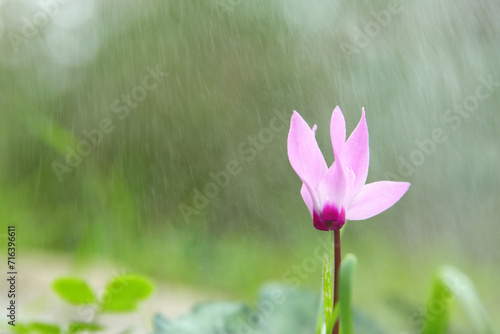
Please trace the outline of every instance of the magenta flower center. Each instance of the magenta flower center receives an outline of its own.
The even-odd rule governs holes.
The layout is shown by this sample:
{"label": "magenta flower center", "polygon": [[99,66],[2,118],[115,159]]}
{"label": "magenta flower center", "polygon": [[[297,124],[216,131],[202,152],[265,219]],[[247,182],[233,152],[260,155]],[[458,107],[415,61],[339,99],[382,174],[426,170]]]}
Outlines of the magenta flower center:
{"label": "magenta flower center", "polygon": [[332,230],[337,230],[341,228],[345,223],[345,209],[343,208],[340,210],[333,204],[326,203],[323,207],[321,214],[319,214],[314,210],[313,219],[314,227],[319,230],[325,231]]}

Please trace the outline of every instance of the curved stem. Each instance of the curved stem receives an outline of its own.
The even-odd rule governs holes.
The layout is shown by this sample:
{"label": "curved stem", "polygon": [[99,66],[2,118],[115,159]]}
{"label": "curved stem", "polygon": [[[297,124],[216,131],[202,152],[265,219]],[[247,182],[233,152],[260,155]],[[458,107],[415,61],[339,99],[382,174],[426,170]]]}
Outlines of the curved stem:
{"label": "curved stem", "polygon": [[[333,310],[338,303],[339,297],[339,279],[341,260],[341,246],[340,229],[334,231],[334,291]],[[337,320],[333,328],[332,334],[339,334],[339,320]]]}

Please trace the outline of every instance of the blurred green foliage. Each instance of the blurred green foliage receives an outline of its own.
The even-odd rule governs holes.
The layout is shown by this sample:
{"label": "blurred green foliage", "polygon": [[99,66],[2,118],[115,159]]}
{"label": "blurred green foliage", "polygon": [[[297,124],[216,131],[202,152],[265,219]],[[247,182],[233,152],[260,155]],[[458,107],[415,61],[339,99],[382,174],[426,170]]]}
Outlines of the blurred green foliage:
{"label": "blurred green foliage", "polygon": [[82,279],[75,277],[63,277],[59,278],[53,283],[52,287],[54,291],[60,298],[69,303],[75,305],[93,305],[101,312],[127,312],[136,310],[139,302],[149,297],[153,291],[153,283],[141,276],[128,274],[115,276],[107,283],[107,285],[98,299],[87,283]]}
{"label": "blurred green foliage", "polygon": [[97,322],[98,316],[107,313],[125,313],[137,310],[138,303],[148,298],[153,293],[153,284],[147,279],[141,276],[128,274],[125,275],[119,275],[110,279],[106,287],[97,298],[96,295],[85,281],[77,277],[61,277],[55,280],[52,285],[53,291],[63,300],[74,306],[83,307],[91,314],[90,320],[83,321],[73,320],[68,324],[63,326],[41,322],[18,323],[14,326],[10,328],[14,333],[23,334],[33,333],[44,334],[52,334],[65,333],[70,334],[84,332],[101,332],[107,329],[102,325]]}
{"label": "blurred green foliage", "polygon": [[92,290],[85,281],[79,278],[69,277],[59,278],[53,283],[52,287],[59,297],[71,304],[78,305],[85,305],[92,304],[96,302],[96,297],[92,291]]}
{"label": "blurred green foliage", "polygon": [[[319,300],[307,292],[276,285],[269,285],[262,288],[256,308],[252,309],[241,303],[208,303],[197,306],[192,313],[173,321],[158,314],[154,320],[155,334],[191,334],[203,330],[209,333],[295,333],[310,333],[314,322],[314,304]],[[432,293],[425,308],[425,314],[418,315],[413,319],[415,327],[413,332],[424,334],[437,334],[456,333],[456,329],[448,331],[452,322],[450,318],[451,308],[455,299],[465,301],[462,306],[468,310],[475,334],[493,334],[488,318],[469,278],[454,267],[442,267],[432,285]],[[351,308],[351,285],[353,281],[353,270],[356,265],[356,259],[352,254],[345,257],[342,268],[340,303],[340,314],[341,322],[340,333],[375,334],[389,332],[382,330],[375,320]],[[332,316],[332,312],[321,307],[319,311],[322,325],[317,327],[316,333],[332,334],[332,325],[325,324],[325,320]],[[332,303],[331,294],[324,293],[324,297],[320,304]],[[333,316],[336,320],[338,315],[336,306]],[[326,288],[328,279],[324,279],[323,284]],[[324,261],[324,268],[328,267],[328,261]],[[329,270],[324,269],[327,278]],[[331,291],[331,278],[329,284]]]}
{"label": "blurred green foliage", "polygon": [[[333,159],[328,136],[328,122],[333,108],[339,104],[346,116],[348,130],[354,128],[364,105],[367,111],[371,150],[370,182],[390,178],[411,181],[410,191],[396,207],[368,222],[347,223],[344,246],[359,257],[362,292],[353,297],[397,326],[408,326],[408,317],[422,300],[426,289],[419,283],[443,262],[457,264],[472,276],[489,309],[500,311],[495,295],[500,293],[495,279],[498,275],[499,207],[499,86],[499,82],[500,10],[496,1],[401,1],[399,11],[380,24],[380,12],[389,10],[389,1],[320,1],[312,3],[297,1],[179,1],[141,3],[91,2],[70,4],[84,10],[77,26],[62,25],[65,7],[15,52],[8,33],[22,31],[22,16],[30,17],[39,8],[18,8],[13,1],[0,2],[0,219],[2,226],[16,225],[24,247],[69,252],[80,258],[109,258],[164,279],[218,289],[249,298],[263,280],[282,280],[285,272],[311,254],[321,233],[314,230],[299,194],[300,182],[291,169],[286,154],[287,126],[280,127],[272,119],[296,109],[312,124],[318,123],[317,138],[328,162]],[[99,129],[103,140],[59,181],[53,162],[64,164],[67,153],[88,140],[84,134]],[[196,189],[205,194],[213,173],[226,172],[229,161],[236,160],[241,170],[201,209],[195,208]],[[134,107],[116,112],[115,100],[121,108],[152,67],[169,74]],[[478,91],[490,93],[472,112],[460,108]],[[321,265],[301,283],[316,288]],[[442,129],[447,139],[432,143],[434,130]],[[186,219],[179,207],[182,203],[196,210]],[[371,37],[365,31],[378,23],[379,31]],[[400,318],[389,316],[390,307],[401,311]],[[101,123],[109,119],[106,134]],[[401,292],[411,291],[402,301]],[[358,52],[348,55],[353,46]]]}
{"label": "blurred green foliage", "polygon": [[413,320],[416,325],[421,328],[422,334],[446,333],[450,326],[451,311],[456,300],[466,312],[473,326],[476,333],[493,334],[494,332],[486,311],[480,299],[477,294],[474,284],[465,274],[453,267],[448,266],[440,269],[434,280],[430,297],[425,308],[425,314],[415,314]]}

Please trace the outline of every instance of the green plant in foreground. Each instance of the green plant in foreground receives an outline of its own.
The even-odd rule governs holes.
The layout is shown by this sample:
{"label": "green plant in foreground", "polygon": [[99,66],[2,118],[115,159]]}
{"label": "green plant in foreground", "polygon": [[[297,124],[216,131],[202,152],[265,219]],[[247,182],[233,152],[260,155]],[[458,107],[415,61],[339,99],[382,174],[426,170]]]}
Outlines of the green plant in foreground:
{"label": "green plant in foreground", "polygon": [[454,267],[449,266],[445,266],[440,269],[436,275],[431,289],[431,293],[425,309],[425,313],[423,317],[417,319],[416,325],[419,327],[421,334],[436,334],[447,333],[450,323],[450,317],[453,305],[457,300],[466,312],[477,334],[492,334],[494,333],[486,311],[479,297],[471,280],[463,273]]}
{"label": "green plant in foreground", "polygon": [[33,322],[24,324],[20,324],[15,327],[15,333],[61,334],[65,333],[69,334],[85,332],[99,332],[106,329],[97,322],[98,316],[105,313],[120,313],[129,312],[137,310],[138,304],[150,296],[154,287],[152,283],[147,279],[141,276],[128,274],[114,277],[107,284],[102,294],[99,297],[91,288],[87,282],[77,277],[62,277],[55,280],[52,285],[53,291],[63,300],[72,305],[85,308],[88,312],[84,312],[91,315],[93,321],[72,321],[67,325],[62,327],[58,325],[40,322]]}
{"label": "green plant in foreground", "polygon": [[[443,266],[437,273],[432,284],[431,293],[423,315],[415,314],[410,318],[410,323],[420,334],[447,334],[450,326],[451,312],[455,301],[459,302],[468,315],[476,334],[494,334],[486,311],[478,296],[472,281],[462,272],[452,266]],[[351,297],[353,274],[357,261],[354,255],[348,254],[343,261],[340,273],[340,332],[344,334],[361,333],[354,330],[355,318],[351,304]],[[325,305],[331,303],[331,292],[324,292],[331,288],[331,276],[328,262],[325,255],[323,281],[324,300],[325,306],[324,323],[318,322],[316,334],[330,333],[333,324],[339,317],[336,311],[332,313]],[[379,333],[375,331],[363,331],[363,333]]]}
{"label": "green plant in foreground", "polygon": [[[321,298],[307,292],[280,285],[267,285],[261,289],[255,309],[243,303],[217,302],[201,304],[195,307],[191,313],[175,320],[170,320],[159,314],[153,319],[154,334],[274,334],[279,333],[296,334],[311,333],[311,328],[316,328],[315,334],[330,334],[334,324],[340,318],[340,334],[382,334],[392,332],[380,327],[379,323],[352,307],[351,294],[355,269],[357,265],[356,257],[349,253],[344,259],[341,268],[340,301],[332,310],[333,292],[331,269],[326,255],[324,260]],[[433,282],[431,296],[427,302],[426,313],[420,317],[421,322],[409,321],[413,333],[430,334],[444,334],[449,333],[451,311],[455,300],[459,302],[469,315],[475,334],[494,334],[490,322],[469,278],[456,268],[447,266],[440,269]],[[315,312],[319,304],[319,313]]]}

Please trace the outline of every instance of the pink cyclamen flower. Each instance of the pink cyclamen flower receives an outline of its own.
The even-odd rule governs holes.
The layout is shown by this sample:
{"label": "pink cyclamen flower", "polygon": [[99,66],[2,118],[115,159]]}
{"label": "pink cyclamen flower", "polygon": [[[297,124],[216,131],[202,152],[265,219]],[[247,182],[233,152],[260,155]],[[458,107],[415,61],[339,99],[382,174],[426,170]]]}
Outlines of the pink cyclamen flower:
{"label": "pink cyclamen flower", "polygon": [[363,108],[360,122],[346,141],[346,130],[344,117],[338,105],[332,113],[330,131],[335,160],[332,166],[328,167],[315,139],[316,125],[311,129],[296,110],[292,115],[288,140],[288,154],[291,165],[303,183],[301,194],[310,212],[315,229],[324,231],[341,229],[346,220],[363,220],[374,216],[393,206],[406,192],[411,184],[403,182],[382,181],[366,184],[369,162],[369,153],[368,132],[364,108]]}

